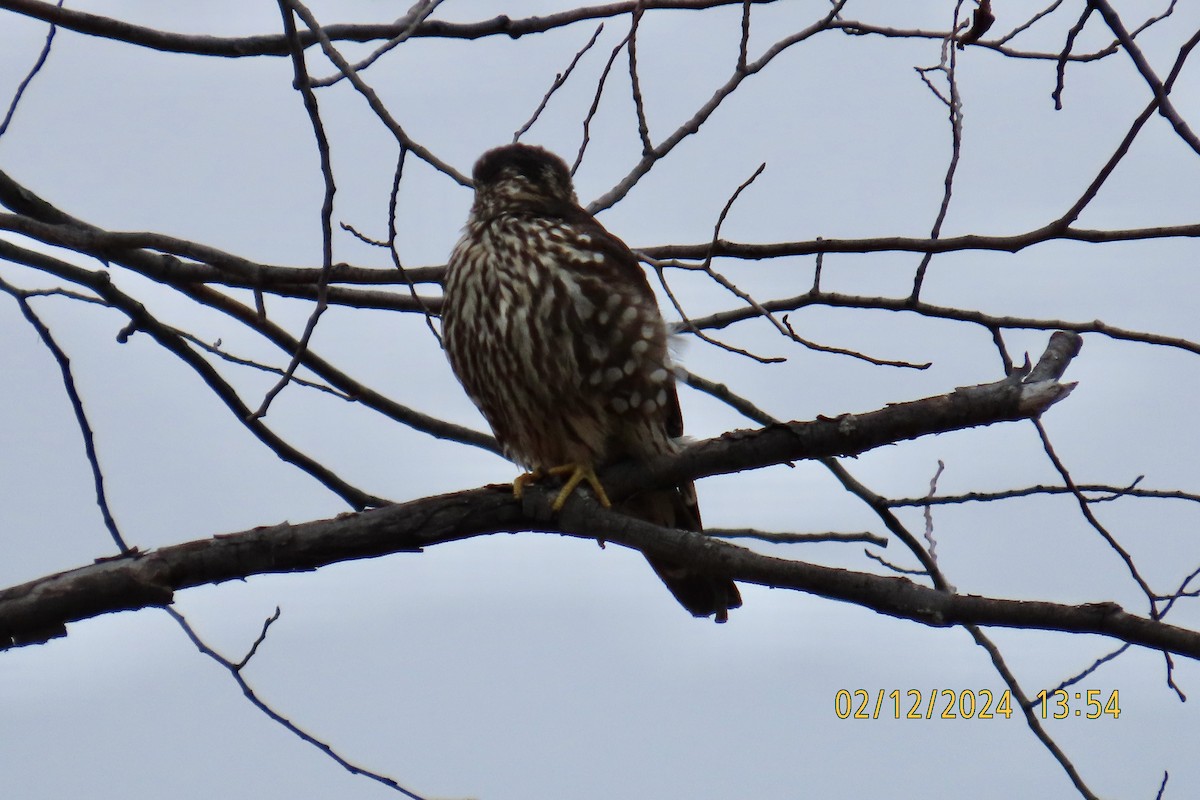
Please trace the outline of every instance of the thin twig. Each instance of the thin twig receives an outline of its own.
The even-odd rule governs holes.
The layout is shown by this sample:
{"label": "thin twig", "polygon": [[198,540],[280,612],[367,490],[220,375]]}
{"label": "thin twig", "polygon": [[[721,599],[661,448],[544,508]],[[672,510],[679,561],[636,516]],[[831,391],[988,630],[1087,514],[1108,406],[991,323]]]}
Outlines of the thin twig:
{"label": "thin twig", "polygon": [[1085,5],[1078,20],[1067,33],[1063,48],[1058,59],[1056,70],[1056,86],[1051,96],[1054,101],[1055,110],[1062,110],[1062,95],[1065,85],[1065,69],[1075,41],[1096,8],[1090,2]]}
{"label": "thin twig", "polygon": [[1072,494],[1077,491],[1085,495],[1098,494],[1103,496],[1085,498],[1088,503],[1111,502],[1123,498],[1177,499],[1200,503],[1200,494],[1184,492],[1179,490],[1155,490],[1134,488],[1140,477],[1132,484],[1124,487],[1102,484],[1077,484],[1074,489],[1064,486],[1036,485],[1017,489],[989,492],[969,492],[964,494],[927,497],[896,498],[888,501],[890,507],[919,507],[927,505],[943,505],[973,502],[987,502],[1038,495]]}
{"label": "thin twig", "polygon": [[221,655],[202,640],[184,616],[173,608],[167,606],[165,610],[180,627],[188,638],[199,651],[224,668],[235,682],[248,701],[272,720],[303,741],[314,746],[348,772],[368,778],[413,800],[424,800],[421,796],[405,788],[393,779],[355,764],[338,753],[332,746],[310,734],[272,708],[260,698],[244,677],[242,670],[264,639],[271,623],[278,618],[279,610],[265,623],[261,634],[245,657],[238,662],[234,662]]}
{"label": "thin twig", "polygon": [[[951,34],[943,42],[941,64],[936,69],[945,75],[949,94],[944,98],[927,78],[924,70],[917,70],[922,79],[947,106],[951,132],[951,151],[949,161],[943,181],[943,196],[930,235],[931,240],[938,240],[952,200],[955,176],[961,153],[963,134],[963,108],[957,82],[957,51],[952,42],[958,29],[962,0],[958,0],[955,6]],[[933,253],[927,252],[922,258],[915,272],[910,300],[916,302],[919,298]]]}
{"label": "thin twig", "polygon": [[1008,33],[994,40],[993,44],[997,45],[1001,45],[1005,44],[1020,34],[1031,28],[1042,19],[1051,14],[1065,1],[1063,0],[1055,0],[1051,5],[1035,14],[1029,19],[1016,27]]}
{"label": "thin twig", "polygon": [[1174,691],[1180,702],[1187,702],[1187,696],[1178,684],[1175,679],[1174,661],[1172,655],[1168,652],[1163,651],[1162,655],[1164,659],[1166,671],[1166,680],[1168,687]]}
{"label": "thin twig", "polygon": [[442,338],[433,322],[433,313],[425,299],[418,294],[414,280],[409,276],[409,272],[403,265],[397,245],[398,232],[397,213],[399,195],[408,149],[402,146],[398,155],[388,205],[388,237],[386,243],[393,265],[401,275],[408,287],[411,299],[421,310],[427,327],[440,347],[443,347]]}
{"label": "thin twig", "polygon": [[[1200,342],[1174,337],[1117,327],[1096,319],[1084,322],[1065,320],[992,315],[980,311],[935,305],[922,301],[912,304],[905,298],[866,297],[825,292],[814,294],[808,293],[795,297],[761,302],[764,308],[774,312],[795,310],[809,306],[826,306],[840,308],[874,309],[913,313],[930,318],[973,323],[990,331],[994,328],[1042,330],[1046,331],[1065,330],[1080,333],[1096,333],[1115,340],[1137,342],[1176,349],[1200,355]],[[690,320],[689,327],[705,330],[721,329],[745,320],[757,318],[758,312],[749,308],[737,308]]]}
{"label": "thin twig", "polygon": [[741,72],[746,71],[748,64],[748,54],[751,25],[751,9],[752,3],[748,0],[744,0],[742,9],[741,26],[736,71]]}
{"label": "thin twig", "polygon": [[[753,297],[712,267],[712,252],[721,240],[720,236],[723,225],[733,205],[740,196],[764,171],[767,165],[763,161],[752,175],[741,183],[727,200],[715,222],[709,252],[698,269],[704,272],[716,283],[755,310],[785,337],[813,351],[849,356],[877,365],[921,369],[927,369],[930,363],[918,364],[902,361],[879,359],[856,351],[819,344],[797,335],[786,315],[780,320]],[[643,255],[643,259],[654,266],[671,301],[684,320],[680,330],[688,330],[703,339],[725,349],[732,349],[727,345],[713,340],[693,326],[689,327],[689,318],[683,311],[666,282],[661,264]],[[733,350],[763,363],[776,363],[785,359],[768,359],[735,349]]]}
{"label": "thin twig", "polygon": [[877,562],[892,572],[903,575],[922,576],[927,576],[930,574],[925,568],[906,568],[895,564],[885,559],[881,556],[877,554],[864,549],[863,553],[868,558]]}
{"label": "thin twig", "polygon": [[575,55],[565,70],[557,74],[552,84],[531,116],[513,135],[513,143],[517,142],[536,122],[548,104],[551,98],[567,81],[582,58],[595,44],[604,28],[604,24],[600,23],[588,41]]}
{"label": "thin twig", "polygon": [[244,657],[236,663],[235,667],[238,672],[244,669],[257,652],[259,648],[265,641],[271,626],[278,621],[281,615],[281,608],[277,605],[273,614],[265,619],[261,630]]}
{"label": "thin twig", "polygon": [[733,392],[727,385],[708,380],[682,367],[676,366],[676,374],[689,386],[714,397],[739,412],[748,419],[764,425],[772,424],[778,420],[745,398]]}
{"label": "thin twig", "polygon": [[292,11],[294,0],[278,0],[286,36],[292,44],[292,57],[296,87],[301,93],[317,146],[324,189],[321,211],[322,253],[322,264],[317,286],[317,300],[282,378],[265,395],[254,415],[257,419],[265,416],[273,399],[285,388],[300,365],[320,317],[327,308],[328,284],[333,262],[332,251],[332,216],[336,186],[332,169],[329,143],[321,118],[306,66],[304,52],[298,38]]}
{"label": "thin twig", "polygon": [[1178,136],[1200,155],[1200,139],[1191,129],[1170,100],[1168,96],[1169,91],[1158,78],[1145,55],[1125,27],[1119,16],[1107,0],[1089,0],[1089,6],[1095,6],[1130,57],[1157,99],[1160,114],[1169,121]]}
{"label": "thin twig", "polygon": [[1001,360],[1004,374],[1011,374],[1014,368],[1013,361],[1008,351],[1003,335],[1003,330],[998,326],[990,326],[989,330]]}
{"label": "thin twig", "polygon": [[[147,311],[144,305],[117,288],[106,271],[90,271],[43,254],[22,248],[0,238],[0,258],[29,266],[88,288],[130,319],[130,328],[147,333],[162,347],[178,357],[191,368],[247,429],[282,459],[302,469],[356,509],[384,505],[387,501],[357,488],[343,480],[332,471],[285,441],[259,419],[255,419],[236,391],[213,367],[204,357],[197,353],[169,326],[165,325]],[[253,317],[253,311],[246,309],[248,316]]]}
{"label": "thin twig", "polygon": [[[19,84],[14,94],[4,117],[0,124],[0,138],[5,134],[15,114],[17,108],[25,92],[32,81],[45,64],[51,51],[52,45],[58,25],[51,23],[44,43],[38,57],[29,71]],[[57,0],[56,7],[61,9],[64,0]]]}
{"label": "thin twig", "polygon": [[821,290],[820,286],[824,263],[825,251],[818,251],[815,255],[814,263],[813,280],[810,290],[812,294],[819,294]]}
{"label": "thin twig", "polygon": [[78,428],[82,436],[86,457],[92,473],[96,499],[104,524],[118,549],[123,554],[131,552],[118,527],[109,507],[103,476],[95,446],[94,434],[75,383],[68,356],[57,343],[48,327],[38,316],[27,299],[26,293],[0,278],[0,291],[6,292],[16,300],[22,313],[54,358],[59,368],[64,388],[76,419]]}
{"label": "thin twig", "polygon": [[704,534],[718,538],[727,539],[750,539],[778,544],[802,544],[835,542],[840,543],[866,542],[885,548],[888,543],[886,538],[868,532],[839,532],[805,533],[772,532],[746,528],[738,529],[705,528]]}
{"label": "thin twig", "polygon": [[703,341],[725,351],[746,357],[760,363],[767,364],[781,363],[786,361],[786,357],[774,356],[762,356],[745,349],[724,342],[706,333],[701,329],[694,325],[668,283],[662,269],[651,260],[651,265],[654,269],[671,305],[680,316],[681,320],[673,326],[674,331],[691,333]]}
{"label": "thin twig", "polygon": [[[234,355],[223,348],[219,340],[215,343],[210,343],[187,331],[173,326],[166,326],[177,335],[206,351],[229,363],[247,367],[279,376],[283,376],[286,372],[282,368]],[[348,402],[357,402],[355,398],[342,391],[322,383],[307,380],[298,376],[293,375],[290,380],[293,384],[307,388],[311,388],[333,396]]]}
{"label": "thin twig", "polygon": [[636,45],[638,29],[644,10],[644,3],[639,1],[631,15],[632,19],[628,40],[627,52],[630,77],[631,92],[636,114],[638,133],[642,146],[643,156],[654,152],[654,147],[650,137],[643,98],[638,74]]}
{"label": "thin twig", "polygon": [[[934,534],[934,526],[932,514],[932,505],[927,501],[923,509],[923,514],[925,523],[924,536],[925,540],[928,544],[928,551],[931,559],[936,563],[937,559],[936,548],[937,543]],[[937,462],[937,468],[930,481],[927,499],[932,499],[936,494],[938,482],[945,468],[944,462],[940,458]]]}
{"label": "thin twig", "polygon": [[799,335],[795,331],[790,321],[790,315],[784,314],[779,320],[790,339],[813,351],[846,356],[877,366],[881,366],[921,370],[925,370],[932,366],[932,362],[913,362],[875,357],[858,351],[817,343]]}
{"label": "thin twig", "polygon": [[[409,39],[444,0],[418,0],[404,17],[395,23],[402,26],[401,31],[370,53],[367,57],[353,65],[353,69],[357,72],[364,71],[383,55]],[[346,74],[340,72],[322,79],[312,79],[309,84],[314,88],[322,88],[333,85],[345,78]]]}
{"label": "thin twig", "polygon": [[[1045,691],[1045,695],[1049,697],[1078,683],[1092,674],[1101,666],[1117,658],[1132,646],[1128,643],[1124,643],[1112,651],[1097,659],[1090,665],[1075,675],[1063,681],[1052,689]],[[1040,701],[1035,701],[1031,697],[1028,701],[1031,709],[1037,707]],[[1035,697],[1041,694],[1040,692]]]}
{"label": "thin twig", "polygon": [[848,0],[837,0],[826,14],[809,26],[776,42],[757,59],[741,68],[735,68],[734,73],[691,117],[665,138],[648,153],[644,154],[629,172],[604,194],[587,205],[587,210],[594,214],[619,202],[653,167],[656,163],[665,157],[686,138],[696,133],[726,99],[733,94],[745,79],[763,69],[779,54],[829,28]]}
{"label": "thin twig", "polygon": [[361,77],[333,45],[327,31],[323,29],[305,5],[298,0],[287,0],[288,3],[315,36],[325,54],[348,79],[354,87],[365,99],[371,109],[397,140],[400,145],[407,148],[435,169],[445,174],[462,186],[470,186],[471,182],[467,177],[414,140],[408,135],[383,104],[376,93]]}
{"label": "thin twig", "polygon": [[1168,595],[1160,595],[1157,599],[1164,602],[1161,611],[1163,616],[1165,617],[1177,600],[1183,597],[1195,597],[1200,596],[1200,591],[1187,589],[1188,585],[1200,575],[1200,567],[1199,566],[1181,581],[1180,585],[1175,591]]}
{"label": "thin twig", "polygon": [[1141,589],[1148,601],[1150,614],[1154,619],[1159,617],[1156,600],[1156,595],[1141,575],[1129,553],[1118,543],[1114,537],[1092,512],[1090,504],[1079,489],[1069,471],[1056,452],[1049,438],[1048,433],[1040,419],[1031,420],[1042,442],[1045,453],[1077,501],[1081,512],[1091,527],[1096,530],[1109,546],[1125,564],[1131,576]]}
{"label": "thin twig", "polygon": [[570,169],[571,175],[575,174],[582,163],[586,150],[590,143],[590,126],[598,112],[603,93],[615,62],[621,51],[628,43],[631,35],[627,33],[622,39],[611,51],[609,57],[598,78],[592,101],[582,123],[582,135],[579,147]]}
{"label": "thin twig", "polygon": [[[1057,220],[1050,225],[1054,228],[1065,229],[1077,220],[1087,206],[1098,194],[1103,185],[1129,151],[1134,141],[1145,124],[1160,106],[1159,99],[1156,95],[1134,121],[1120,143],[1108,160],[1073,205]],[[1180,49],[1170,72],[1163,86],[1165,92],[1170,93],[1188,57],[1200,41],[1200,31],[1197,31]]]}
{"label": "thin twig", "polygon": [[1043,745],[1059,763],[1080,794],[1086,800],[1099,800],[1084,782],[1074,765],[1063,751],[1047,732],[1035,713],[1029,699],[1006,664],[998,648],[982,631],[979,627],[971,625],[966,627],[977,643],[987,651],[997,671],[1009,687],[1023,712],[1028,726]]}

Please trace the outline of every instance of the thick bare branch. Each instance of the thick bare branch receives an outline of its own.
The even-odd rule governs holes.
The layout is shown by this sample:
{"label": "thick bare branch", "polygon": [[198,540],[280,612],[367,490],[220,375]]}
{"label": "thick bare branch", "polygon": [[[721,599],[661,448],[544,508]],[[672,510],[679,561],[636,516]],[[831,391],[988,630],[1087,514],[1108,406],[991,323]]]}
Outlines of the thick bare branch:
{"label": "thick bare branch", "polygon": [[[73,9],[61,9],[40,0],[0,0],[0,9],[47,21],[77,32],[167,52],[235,58],[254,56],[287,56],[288,46],[285,37],[279,34],[232,37],[181,34],[163,31]],[[442,38],[471,40],[492,36],[507,36],[514,39],[567,26],[577,22],[607,18],[628,14],[638,3],[634,0],[584,7],[542,16],[513,19],[503,15],[477,22],[461,23],[426,20],[411,33],[411,38]],[[406,17],[389,23],[331,25],[322,29],[332,41],[365,42],[394,39],[404,34],[410,22]],[[650,0],[643,5],[649,10],[701,10],[742,4],[745,0]],[[307,33],[300,38],[306,48],[318,43],[315,35]],[[768,4],[778,0],[750,0],[757,4]]]}
{"label": "thick bare branch", "polygon": [[506,485],[461,492],[316,522],[259,528],[109,560],[0,591],[0,635],[10,646],[36,642],[65,633],[65,624],[104,613],[171,604],[175,590],[265,573],[309,570],[340,561],[403,552],[479,535],[530,530],[563,532],[583,538],[594,538],[680,559],[748,582],[803,591],[865,606],[878,612],[935,626],[971,624],[1097,634],[1200,659],[1200,633],[1127,613],[1112,603],[1068,605],[962,595],[924,587],[902,578],[883,577],[761,555],[693,532],[666,529],[607,511],[589,499],[574,497],[557,526],[548,526],[540,517],[547,514],[554,494],[539,488],[528,491],[525,502],[541,508],[528,516]]}
{"label": "thick bare branch", "polygon": [[[606,512],[586,499],[574,495],[557,521],[549,511],[550,490],[527,491],[521,503],[513,499],[509,486],[472,490],[301,525],[282,525],[202,540],[112,560],[0,591],[0,645],[36,642],[64,633],[66,623],[108,612],[169,604],[175,590],[265,573],[306,570],[343,560],[384,555],[495,532],[556,531],[602,539],[692,562],[745,580],[859,601],[878,610],[935,624],[965,622],[1007,624],[969,618],[975,611],[944,609],[930,612],[925,591],[944,597],[942,591],[902,586],[871,576],[873,589],[861,594],[848,588],[867,576],[761,556],[692,532],[669,530]],[[802,459],[854,454],[893,442],[985,424],[1036,416],[1071,389],[1051,381],[1028,384],[1015,377],[999,383],[958,389],[951,394],[890,406],[867,414],[775,425],[757,430],[731,432],[651,463],[619,465],[603,475],[609,494],[616,500],[649,487]],[[1107,615],[1085,614],[1091,626]],[[935,621],[948,612],[960,615],[944,623]]]}

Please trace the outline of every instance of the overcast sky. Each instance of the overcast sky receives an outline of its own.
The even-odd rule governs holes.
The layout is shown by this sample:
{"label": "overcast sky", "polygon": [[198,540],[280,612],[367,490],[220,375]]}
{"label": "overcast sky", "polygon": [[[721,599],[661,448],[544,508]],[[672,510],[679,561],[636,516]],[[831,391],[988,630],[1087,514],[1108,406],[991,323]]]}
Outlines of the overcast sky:
{"label": "overcast sky", "polygon": [[[687,617],[635,552],[564,537],[525,534],[485,537],[407,554],[179,592],[175,605],[212,647],[238,660],[278,605],[283,613],[245,674],[264,702],[347,757],[428,798],[1074,797],[1070,781],[1022,720],[838,720],[837,690],[1004,690],[987,654],[961,629],[933,629],[805,594],[743,586],[744,605],[724,627]],[[112,230],[164,232],[269,264],[319,266],[322,187],[311,129],[286,58],[219,59],[164,53],[62,30],[0,143],[0,169],[70,214]],[[765,161],[768,167],[731,210],[721,235],[746,243],[928,234],[941,200],[950,140],[946,111],[912,69],[939,63],[940,40],[824,33],[778,56],[600,220],[632,246],[706,242],[729,195]],[[165,612],[153,609],[73,623],[66,639],[0,653],[0,782],[6,796],[374,798],[396,793],[348,772],[253,708],[226,672],[199,653]],[[184,364],[140,334],[119,345],[122,314],[59,297],[34,303],[68,355],[94,430],[113,512],[129,544],[146,549],[279,522],[325,518],[347,511],[345,503],[257,442]],[[1068,68],[1063,111],[1053,111],[1054,63],[971,48],[957,54],[965,138],[944,235],[1024,233],[1057,217],[1080,196],[1152,95],[1125,53]],[[681,362],[787,420],[864,411],[1002,378],[1001,361],[986,330],[901,313],[811,308],[790,315],[798,334],[823,344],[933,366],[917,372],[801,349],[756,320],[717,333],[724,341],[788,361],[764,366],[693,339],[680,345]],[[57,366],[9,296],[0,294],[0,586],[9,586],[114,554]],[[1015,254],[965,251],[933,258],[923,300],[997,314],[1088,321],[1200,341],[1196,241],[1167,239],[1108,245],[1048,243]],[[1056,449],[1079,482],[1199,491],[1196,355],[1089,335],[1067,376],[1080,387],[1044,417]],[[363,74],[407,132],[464,173],[484,149],[509,141],[596,27],[590,21],[524,39],[409,40]],[[939,565],[960,592],[1071,603],[1111,600],[1144,615],[1147,601],[1069,496],[935,508]],[[499,457],[410,430],[356,405],[291,386],[273,403],[266,421],[282,436],[362,488],[396,501],[512,480],[517,469]],[[1168,770],[1167,798],[1196,794],[1195,709],[1166,686],[1163,656],[1134,648],[1075,687],[1120,692],[1120,719],[1046,721],[1093,791],[1104,797],[1152,798]],[[419,316],[335,308],[322,317],[312,348],[359,380],[412,407],[484,430]],[[858,478],[884,496],[922,496],[942,459],[941,495],[1059,482],[1031,424],[1013,423],[886,447],[846,463]],[[660,142],[730,77],[736,59],[741,9],[646,14],[637,43],[650,135]],[[707,525],[799,532],[886,532],[875,515],[815,463],[700,481],[699,497]],[[1156,116],[1078,224],[1091,229],[1195,223],[1200,217],[1200,159]],[[396,141],[346,82],[318,94],[338,183],[335,219],[384,237]],[[1095,508],[1158,591],[1172,591],[1200,562],[1197,503],[1125,499]],[[415,159],[408,162],[399,202],[399,252],[407,266],[443,264],[465,220],[472,194]],[[275,2],[91,0],[67,6],[165,30],[231,36],[280,31]],[[576,184],[585,203],[605,193],[641,156],[624,55],[615,64]],[[1028,693],[1055,686],[1116,646],[1099,637],[998,630],[990,632]],[[112,278],[162,319],[240,355],[285,365],[288,357],[230,319],[116,267]],[[614,17],[525,139],[574,158],[599,73],[630,22]],[[822,287],[865,296],[905,296],[920,255],[884,253],[826,257]],[[46,25],[0,10],[0,106],[4,108],[42,49]],[[715,264],[757,299],[798,295],[812,284],[812,258]],[[905,29],[945,29],[954,3],[849,2],[844,16]],[[821,17],[829,3],[797,0],[753,10],[750,57]],[[1139,39],[1160,77],[1200,24],[1200,9],[1188,3]],[[750,423],[705,394],[680,389],[688,433],[703,439]],[[445,1],[434,18],[463,21],[549,12],[568,3]],[[864,572],[888,573],[853,543],[760,549]],[[691,317],[741,305],[706,277],[668,273]],[[1083,3],[1069,3],[1013,44],[1023,51],[1058,52]],[[313,2],[322,23],[394,20],[409,4]],[[1183,118],[1200,125],[1200,66],[1187,67],[1171,96]],[[386,268],[387,255],[338,232],[334,260]],[[275,380],[222,364],[221,371],[255,407]],[[311,305],[268,297],[270,317],[299,334]],[[995,35],[1030,18],[1039,3],[997,0]],[[1039,355],[1049,333],[1008,331],[1009,351]],[[0,262],[1,277],[24,288],[58,285],[30,270]],[[1198,665],[1177,657],[1174,680],[1190,697],[1200,694]],[[1075,45],[1083,53],[1111,41],[1097,16]],[[1131,28],[1166,3],[1118,3]],[[1193,599],[1175,608],[1170,621],[1195,629],[1200,617]],[[915,562],[896,541],[881,555],[907,568]],[[919,510],[900,510],[912,531],[926,528]],[[334,69],[310,48],[313,74]],[[339,45],[354,58],[371,46]]]}

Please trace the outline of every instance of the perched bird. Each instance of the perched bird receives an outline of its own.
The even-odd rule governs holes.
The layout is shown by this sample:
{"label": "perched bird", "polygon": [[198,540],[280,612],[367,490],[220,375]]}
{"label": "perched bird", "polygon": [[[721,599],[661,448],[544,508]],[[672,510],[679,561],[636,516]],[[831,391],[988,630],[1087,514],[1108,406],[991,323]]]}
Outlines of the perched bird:
{"label": "perched bird", "polygon": [[[623,459],[644,460],[677,451],[682,421],[668,349],[666,329],[647,279],[632,251],[578,204],[568,167],[559,157],[539,147],[513,143],[486,152],[474,166],[475,198],[465,230],[449,259],[442,315],[445,348],[453,370],[490,425],[506,454],[528,471],[513,483],[518,498],[526,484],[552,474],[568,478],[553,505],[558,511],[580,483],[589,484],[602,504],[611,505],[595,470]],[[721,623],[741,602],[737,587],[729,578],[691,570],[682,564],[647,556],[653,568],[682,605],[696,617],[713,616]],[[618,511],[664,526],[696,531],[703,529],[692,483],[644,492],[619,502]]]}

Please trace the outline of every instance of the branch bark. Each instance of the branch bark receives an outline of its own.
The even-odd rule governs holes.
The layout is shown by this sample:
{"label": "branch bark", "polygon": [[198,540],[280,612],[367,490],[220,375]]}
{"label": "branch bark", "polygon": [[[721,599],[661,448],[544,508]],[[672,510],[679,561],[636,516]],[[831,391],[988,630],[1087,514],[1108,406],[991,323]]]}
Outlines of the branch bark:
{"label": "branch bark", "polygon": [[[159,30],[100,15],[64,8],[39,0],[0,0],[0,8],[54,24],[79,33],[110,39],[165,52],[235,58],[257,56],[286,56],[290,51],[284,35],[274,34],[233,37],[184,34]],[[745,0],[625,0],[606,4],[579,8],[553,14],[514,19],[504,15],[476,22],[455,23],[438,20],[425,20],[410,35],[414,38],[444,38],[469,40],[498,35],[515,39],[526,35],[544,32],[583,21],[613,17],[629,13],[640,5],[647,9],[704,10],[724,6],[741,6]],[[323,30],[333,41],[366,42],[392,39],[405,31],[411,21],[404,17],[391,23],[325,25]],[[301,31],[300,40],[305,48],[317,44],[316,34]],[[776,0],[750,0],[754,3],[770,3]]]}

